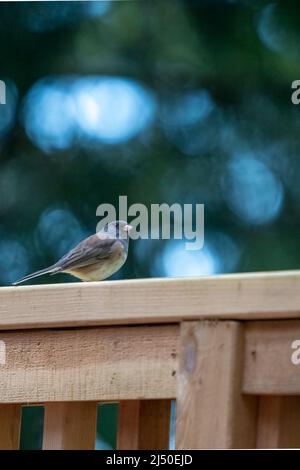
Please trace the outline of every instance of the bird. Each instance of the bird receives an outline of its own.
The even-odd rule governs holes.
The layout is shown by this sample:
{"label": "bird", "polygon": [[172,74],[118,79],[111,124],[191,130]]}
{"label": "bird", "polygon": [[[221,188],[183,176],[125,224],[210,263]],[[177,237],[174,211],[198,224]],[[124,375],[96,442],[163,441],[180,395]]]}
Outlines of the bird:
{"label": "bird", "polygon": [[106,224],[103,229],[83,240],[76,246],[54,264],[46,268],[28,275],[14,282],[12,285],[16,285],[45,274],[53,275],[59,273],[68,273],[84,281],[99,281],[108,278],[120,269],[126,261],[128,253],[129,237],[129,232],[133,227],[126,222],[121,220],[111,222]]}

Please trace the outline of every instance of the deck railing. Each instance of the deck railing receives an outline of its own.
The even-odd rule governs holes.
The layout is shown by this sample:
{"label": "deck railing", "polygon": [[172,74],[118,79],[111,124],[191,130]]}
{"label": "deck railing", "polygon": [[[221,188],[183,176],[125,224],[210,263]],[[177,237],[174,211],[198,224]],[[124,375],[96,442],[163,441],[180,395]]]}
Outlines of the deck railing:
{"label": "deck railing", "polygon": [[193,279],[155,279],[13,287],[0,288],[0,339],[2,347],[0,356],[0,449],[16,449],[19,445],[20,412],[23,405],[40,404],[45,405],[43,444],[44,449],[92,449],[95,445],[97,403],[102,402],[120,402],[117,445],[119,449],[167,449],[169,440],[170,404],[172,399],[176,400],[176,449],[209,448],[300,447],[300,365],[297,360],[297,342],[300,338],[300,271],[283,272],[240,274]]}

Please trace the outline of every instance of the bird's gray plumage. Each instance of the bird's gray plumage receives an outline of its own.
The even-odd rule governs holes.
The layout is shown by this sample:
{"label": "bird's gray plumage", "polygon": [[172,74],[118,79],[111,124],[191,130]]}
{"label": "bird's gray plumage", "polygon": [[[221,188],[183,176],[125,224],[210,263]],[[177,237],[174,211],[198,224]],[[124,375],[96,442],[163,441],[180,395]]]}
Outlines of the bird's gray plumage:
{"label": "bird's gray plumage", "polygon": [[125,227],[129,227],[125,221],[117,221],[109,224],[101,231],[85,239],[65,255],[53,265],[33,273],[22,278],[12,284],[15,285],[45,274],[56,274],[60,272],[67,272],[83,280],[100,280],[110,276],[120,268],[126,260],[128,252],[128,232],[125,232]]}

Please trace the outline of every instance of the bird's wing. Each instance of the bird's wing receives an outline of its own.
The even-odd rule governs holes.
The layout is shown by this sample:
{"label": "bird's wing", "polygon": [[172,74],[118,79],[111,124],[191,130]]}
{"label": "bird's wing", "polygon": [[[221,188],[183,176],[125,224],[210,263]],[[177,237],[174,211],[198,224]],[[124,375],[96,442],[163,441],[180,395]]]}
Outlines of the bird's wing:
{"label": "bird's wing", "polygon": [[102,260],[108,259],[116,250],[121,249],[121,242],[115,238],[103,237],[100,238],[96,233],[84,240],[57,262],[55,266],[60,267],[61,272],[67,269],[81,267],[96,263]]}

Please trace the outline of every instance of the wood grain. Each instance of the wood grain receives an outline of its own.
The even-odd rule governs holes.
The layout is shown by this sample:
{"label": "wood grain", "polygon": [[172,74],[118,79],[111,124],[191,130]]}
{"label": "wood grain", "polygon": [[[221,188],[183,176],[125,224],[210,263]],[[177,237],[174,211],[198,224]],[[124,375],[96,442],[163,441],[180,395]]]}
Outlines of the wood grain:
{"label": "wood grain", "polygon": [[257,448],[300,448],[300,397],[260,396],[257,442]]}
{"label": "wood grain", "polygon": [[179,328],[175,325],[156,326],[111,327],[68,330],[48,330],[17,332],[6,332],[1,335],[6,344],[7,363],[0,367],[0,402],[21,403],[39,403],[57,401],[99,401],[150,398],[171,398],[175,396],[176,380],[175,376],[177,367],[176,355],[178,346]]}
{"label": "wood grain", "polygon": [[300,317],[300,271],[240,274],[183,279],[150,279],[113,281],[8,287],[0,287],[0,329],[13,329],[120,324],[166,323],[209,318],[228,319],[249,319],[294,318]]}
{"label": "wood grain", "polygon": [[158,450],[164,450],[169,448],[169,434],[170,422],[171,400],[145,400],[141,401],[140,416],[140,428],[139,449],[145,450],[149,450],[153,449]]}
{"label": "wood grain", "polygon": [[183,322],[181,329],[180,364],[177,387],[176,449],[252,448],[255,444],[256,435],[257,401],[255,397],[248,397],[241,394],[243,361],[243,327],[237,322],[224,321],[220,322]]}
{"label": "wood grain", "polygon": [[118,425],[117,438],[117,450],[138,450],[139,446],[139,427],[140,405],[140,400],[127,400],[125,401],[121,401],[119,405]]}
{"label": "wood grain", "polygon": [[0,450],[15,450],[19,448],[20,427],[21,419],[21,406],[12,404],[2,404],[0,407]]}
{"label": "wood grain", "polygon": [[286,395],[300,395],[300,364],[297,365],[292,363],[292,354],[296,351],[292,347],[292,343],[296,340],[300,340],[300,320],[288,320],[286,321],[275,321],[247,322],[245,326],[245,366],[243,386],[243,391],[250,394],[269,395],[277,394]]}
{"label": "wood grain", "polygon": [[164,450],[169,448],[170,415],[171,405],[171,400],[144,400],[140,401],[128,401],[120,403],[118,430],[118,442],[117,446],[119,450]]}
{"label": "wood grain", "polygon": [[73,402],[71,403],[49,403],[45,405],[43,444],[43,449],[48,450],[95,450],[97,415],[97,403],[93,402]]}

